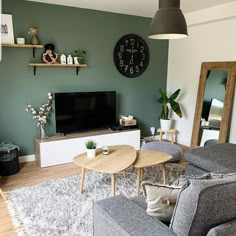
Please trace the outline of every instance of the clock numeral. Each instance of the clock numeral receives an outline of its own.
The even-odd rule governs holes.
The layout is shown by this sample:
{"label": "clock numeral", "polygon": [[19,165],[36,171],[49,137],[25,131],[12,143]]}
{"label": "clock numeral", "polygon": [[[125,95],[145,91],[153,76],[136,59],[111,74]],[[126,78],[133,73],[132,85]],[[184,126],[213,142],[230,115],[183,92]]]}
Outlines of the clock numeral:
{"label": "clock numeral", "polygon": [[124,52],[124,45],[120,45],[120,52]]}
{"label": "clock numeral", "polygon": [[134,73],[134,71],[133,67],[130,67],[130,72],[129,70],[130,74],[132,74]]}
{"label": "clock numeral", "polygon": [[128,69],[128,65],[125,65],[124,69],[125,71],[126,73]]}
{"label": "clock numeral", "polygon": [[118,54],[118,58],[121,59],[122,59],[122,53],[120,51]]}
{"label": "clock numeral", "polygon": [[135,39],[133,38],[130,39],[130,44],[131,46],[135,46]]}
{"label": "clock numeral", "polygon": [[137,41],[137,48],[139,48],[139,41]]}
{"label": "clock numeral", "polygon": [[142,53],[144,53],[144,46],[139,47],[141,48],[140,51]]}
{"label": "clock numeral", "polygon": [[141,61],[140,64],[141,67],[143,67],[143,61]]}
{"label": "clock numeral", "polygon": [[124,65],[124,61],[122,60],[121,59],[119,63],[122,68]]}
{"label": "clock numeral", "polygon": [[145,54],[143,52],[142,56],[142,60],[145,60]]}
{"label": "clock numeral", "polygon": [[125,39],[125,46],[128,46],[129,42],[128,38],[126,41]]}
{"label": "clock numeral", "polygon": [[132,64],[134,64],[133,57],[134,56],[132,56],[129,63]]}
{"label": "clock numeral", "polygon": [[135,72],[138,73],[139,73],[140,69],[139,70],[139,66],[136,66],[135,68]]}

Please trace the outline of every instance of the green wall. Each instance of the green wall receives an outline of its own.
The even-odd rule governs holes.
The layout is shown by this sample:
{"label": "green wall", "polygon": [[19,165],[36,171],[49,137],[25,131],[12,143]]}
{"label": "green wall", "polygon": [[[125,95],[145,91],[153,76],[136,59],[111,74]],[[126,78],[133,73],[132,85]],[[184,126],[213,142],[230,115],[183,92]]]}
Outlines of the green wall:
{"label": "green wall", "polygon": [[[149,40],[147,36],[151,19],[147,18],[68,7],[16,0],[3,0],[3,13],[13,14],[14,37],[25,37],[29,44],[30,38],[27,33],[30,27],[37,27],[41,44],[54,43],[56,47],[55,52],[70,54],[78,48],[86,49],[88,67],[80,70],[77,77],[74,68],[37,68],[37,76],[33,76],[33,68],[28,66],[29,62],[35,61],[40,62],[43,49],[36,50],[36,59],[32,55],[32,49],[10,48],[2,48],[2,59],[0,66],[0,141],[11,140],[21,147],[21,155],[34,154],[33,137],[38,136],[39,130],[31,114],[25,111],[25,102],[29,103],[37,109],[47,99],[47,92],[91,91],[117,90],[117,119],[119,114],[132,114],[137,118],[143,135],[149,134],[149,126],[159,126],[159,116],[160,106],[157,101],[159,87],[166,88],[168,49],[168,41]],[[113,49],[119,38],[131,32],[144,38],[149,47],[150,53],[150,61],[146,70],[141,76],[131,79],[122,76],[117,70],[113,62]],[[48,126],[50,134],[55,134],[54,114],[52,112]]]}

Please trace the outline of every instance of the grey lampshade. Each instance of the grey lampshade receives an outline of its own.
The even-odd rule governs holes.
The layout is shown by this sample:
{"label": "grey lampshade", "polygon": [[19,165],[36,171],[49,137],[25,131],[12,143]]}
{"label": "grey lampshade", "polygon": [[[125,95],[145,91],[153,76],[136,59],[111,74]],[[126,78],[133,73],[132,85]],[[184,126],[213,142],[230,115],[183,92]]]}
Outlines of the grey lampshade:
{"label": "grey lampshade", "polygon": [[183,38],[188,36],[187,27],[186,21],[182,12],[180,9],[180,0],[160,0],[159,3],[159,9],[156,13],[153,19],[152,19],[150,31],[149,38],[154,39],[174,39]]}

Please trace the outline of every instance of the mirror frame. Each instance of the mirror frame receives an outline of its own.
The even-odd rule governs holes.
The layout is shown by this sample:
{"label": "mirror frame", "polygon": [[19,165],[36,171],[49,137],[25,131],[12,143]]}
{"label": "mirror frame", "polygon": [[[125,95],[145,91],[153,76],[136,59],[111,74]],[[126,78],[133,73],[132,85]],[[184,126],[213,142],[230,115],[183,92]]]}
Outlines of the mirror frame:
{"label": "mirror frame", "polygon": [[208,70],[228,70],[227,82],[226,85],[224,101],[224,105],[222,119],[220,129],[219,138],[218,142],[223,143],[227,142],[229,137],[229,130],[231,119],[232,108],[234,95],[235,86],[236,68],[236,62],[203,62],[201,65],[201,69],[199,83],[196,103],[194,119],[192,133],[191,143],[191,147],[195,147],[199,146],[198,143],[200,131],[200,126],[202,110],[203,106],[204,96]]}

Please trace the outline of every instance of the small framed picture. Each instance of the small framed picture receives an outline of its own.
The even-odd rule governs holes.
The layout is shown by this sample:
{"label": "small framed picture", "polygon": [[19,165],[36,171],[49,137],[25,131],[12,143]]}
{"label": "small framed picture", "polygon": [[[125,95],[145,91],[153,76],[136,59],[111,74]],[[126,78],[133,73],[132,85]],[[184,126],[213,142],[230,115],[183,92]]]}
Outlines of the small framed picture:
{"label": "small framed picture", "polygon": [[8,14],[0,14],[1,18],[1,43],[4,44],[14,44],[14,35],[13,26],[12,15]]}

